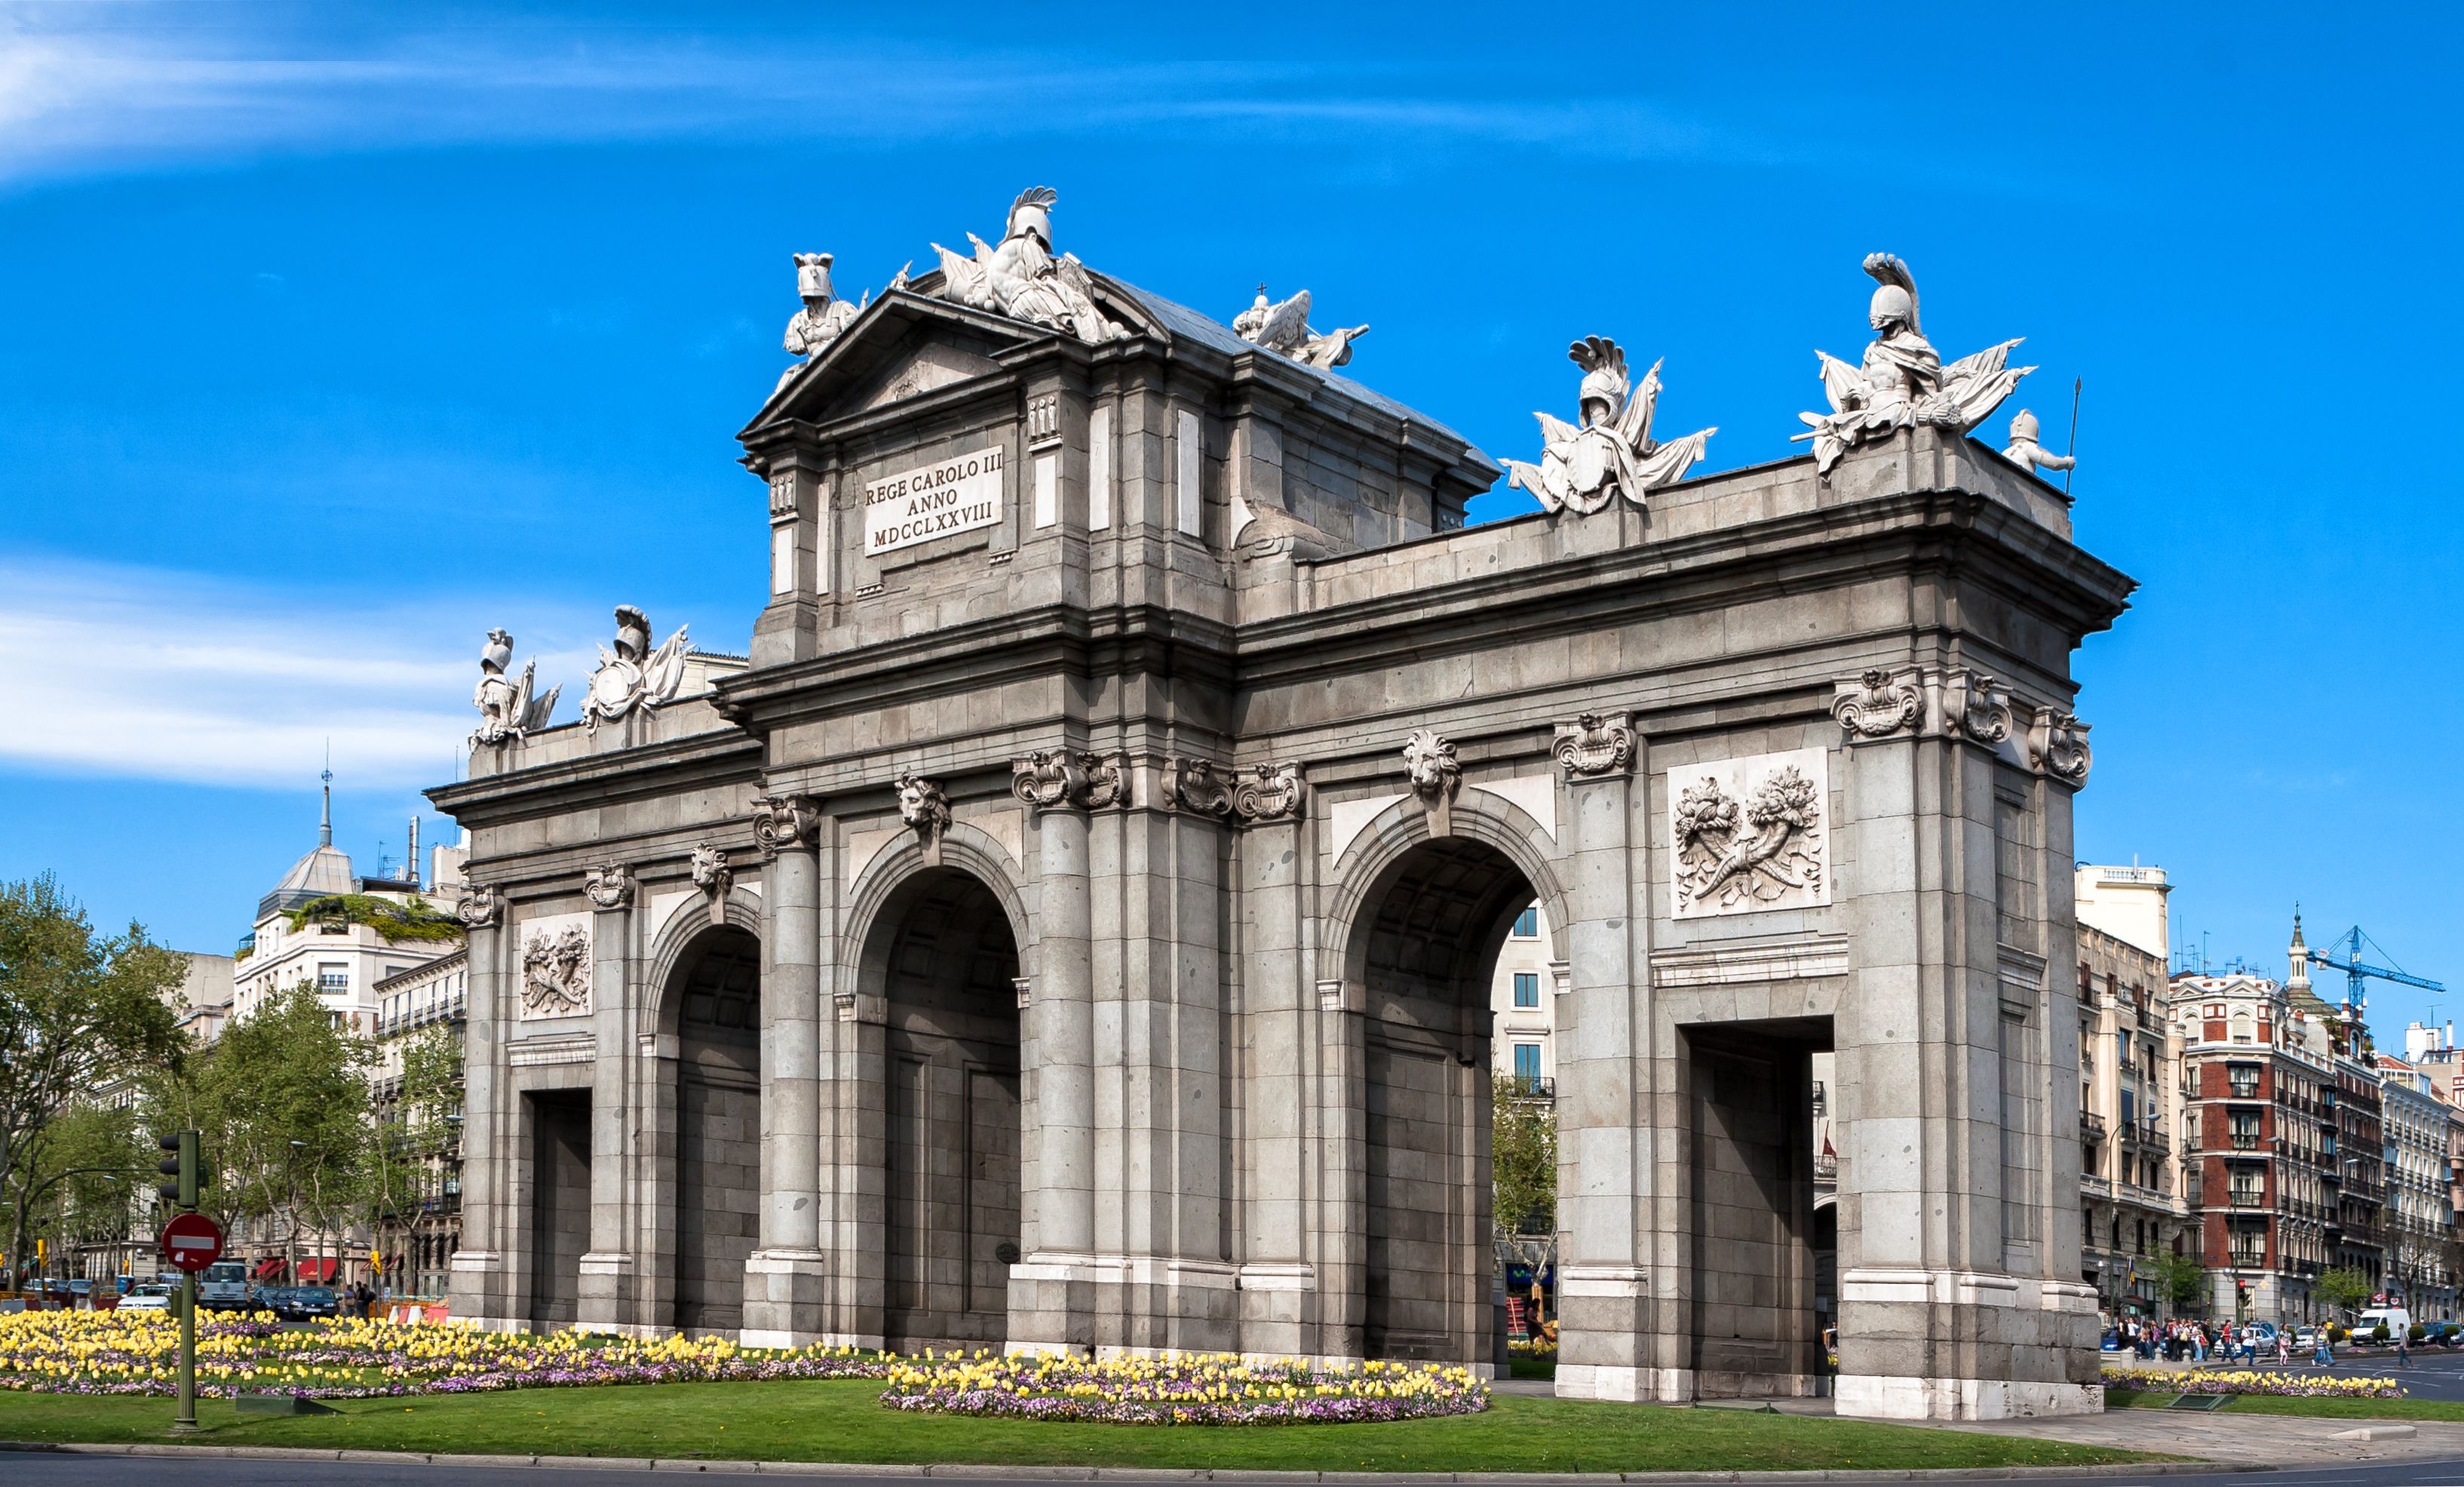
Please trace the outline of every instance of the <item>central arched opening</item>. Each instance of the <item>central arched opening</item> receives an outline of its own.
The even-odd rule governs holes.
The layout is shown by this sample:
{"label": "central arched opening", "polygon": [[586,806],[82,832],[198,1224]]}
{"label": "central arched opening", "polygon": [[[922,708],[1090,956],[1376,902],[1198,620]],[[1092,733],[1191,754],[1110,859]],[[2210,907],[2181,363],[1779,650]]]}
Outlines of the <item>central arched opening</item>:
{"label": "central arched opening", "polygon": [[1022,1232],[1019,947],[1003,906],[984,882],[957,869],[935,868],[904,883],[881,915],[865,957],[867,974],[881,988],[885,1008],[884,1330],[890,1348],[999,1345],[1007,1334],[1009,1267],[1017,1261]]}
{"label": "central arched opening", "polygon": [[711,928],[694,943],[673,994],[677,1036],[675,1256],[674,1326],[690,1334],[740,1329],[747,1263],[757,1242],[760,1194],[760,944],[755,935],[732,926]]}
{"label": "central arched opening", "polygon": [[[1440,838],[1415,846],[1379,876],[1354,926],[1350,968],[1365,991],[1362,1057],[1365,1149],[1363,1344],[1370,1357],[1455,1362],[1493,1362],[1500,1344],[1492,1212],[1493,991],[1502,949],[1512,932],[1534,919],[1535,889],[1525,874],[1498,849],[1465,838]],[[1527,1093],[1542,1095],[1536,1075]]]}

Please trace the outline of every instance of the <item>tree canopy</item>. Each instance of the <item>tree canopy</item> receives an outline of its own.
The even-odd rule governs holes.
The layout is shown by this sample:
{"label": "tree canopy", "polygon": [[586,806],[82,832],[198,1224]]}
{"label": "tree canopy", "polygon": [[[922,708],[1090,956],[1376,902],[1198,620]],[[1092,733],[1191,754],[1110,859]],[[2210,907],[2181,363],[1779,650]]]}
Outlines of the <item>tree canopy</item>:
{"label": "tree canopy", "polygon": [[1492,1099],[1492,1168],[1494,1223],[1506,1234],[1545,1232],[1553,1226],[1557,1180],[1557,1132],[1552,1101],[1532,1098],[1516,1078],[1501,1075],[1494,1078]]}
{"label": "tree canopy", "polygon": [[10,1211],[10,1256],[12,1273],[22,1266],[33,1220],[63,1166],[46,1150],[62,1116],[87,1095],[121,1076],[170,1067],[180,1053],[175,994],[187,977],[187,959],[151,942],[137,923],[120,935],[99,935],[81,908],[47,875],[26,881],[0,883],[0,1189]]}

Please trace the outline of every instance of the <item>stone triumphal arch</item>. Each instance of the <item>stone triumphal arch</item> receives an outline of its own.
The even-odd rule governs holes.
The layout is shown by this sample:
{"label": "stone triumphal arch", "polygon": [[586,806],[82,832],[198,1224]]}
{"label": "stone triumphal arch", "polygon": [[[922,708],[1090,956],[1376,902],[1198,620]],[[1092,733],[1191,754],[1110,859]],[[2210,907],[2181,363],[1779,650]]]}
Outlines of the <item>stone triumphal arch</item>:
{"label": "stone triumphal arch", "polygon": [[1818,1387],[1810,1061],[1831,1054],[1841,1409],[1954,1418],[2095,1407],[2094,1296],[2077,1280],[2071,797],[2088,772],[2069,655],[2122,610],[2129,581],[2081,551],[2031,439],[2001,453],[1965,436],[2023,376],[2000,348],[1947,365],[1923,339],[1906,267],[1877,255],[1872,344],[1859,366],[1828,359],[1808,457],[1694,477],[1708,432],[1662,441],[1649,428],[1661,386],[1604,338],[1577,343],[1576,421],[1544,417],[1541,459],[1508,465],[1544,512],[1466,529],[1463,509],[1500,472],[1457,433],[1342,375],[1359,330],[1313,330],[1305,296],[1218,322],[1053,253],[1051,194],[1024,192],[999,245],[849,305],[804,255],[791,369],[740,435],[768,494],[769,589],[747,658],[700,654],[628,606],[573,725],[499,631],[489,638],[469,780],[432,792],[472,832],[468,1154],[453,1309],[479,1323],[729,1332],[747,1341],[1494,1361],[1501,1345],[1490,1208],[1489,966],[1521,910],[1540,904],[1555,1014],[1562,1394],[1660,1401]]}

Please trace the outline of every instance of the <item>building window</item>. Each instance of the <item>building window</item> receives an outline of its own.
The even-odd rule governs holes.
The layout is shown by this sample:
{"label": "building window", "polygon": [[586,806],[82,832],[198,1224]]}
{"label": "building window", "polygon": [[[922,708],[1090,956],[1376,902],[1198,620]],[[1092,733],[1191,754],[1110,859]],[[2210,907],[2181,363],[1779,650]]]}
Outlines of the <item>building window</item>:
{"label": "building window", "polygon": [[1542,1078],[1541,1047],[1538,1043],[1520,1042],[1513,1044],[1513,1072],[1516,1082],[1527,1092],[1537,1091]]}
{"label": "building window", "polygon": [[1537,972],[1516,972],[1513,976],[1513,1006],[1518,1009],[1537,1009],[1540,1004]]}
{"label": "building window", "polygon": [[2230,1138],[2233,1148],[2239,1150],[2255,1150],[2258,1146],[2260,1120],[2257,1112],[2233,1111],[2230,1113]]}
{"label": "building window", "polygon": [[318,972],[318,988],[320,993],[334,993],[347,991],[349,987],[348,967],[346,963],[319,963]]}
{"label": "building window", "polygon": [[2230,1178],[2230,1201],[2233,1207],[2260,1207],[2264,1206],[2262,1174],[2257,1168],[2236,1167],[2232,1170]]}
{"label": "building window", "polygon": [[2229,1065],[2228,1072],[2232,1098],[2238,1099],[2254,1099],[2258,1098],[2259,1071],[2255,1065]]}
{"label": "building window", "polygon": [[1512,930],[1513,937],[1520,939],[1537,939],[1539,934],[1537,903],[1526,908],[1515,920]]}

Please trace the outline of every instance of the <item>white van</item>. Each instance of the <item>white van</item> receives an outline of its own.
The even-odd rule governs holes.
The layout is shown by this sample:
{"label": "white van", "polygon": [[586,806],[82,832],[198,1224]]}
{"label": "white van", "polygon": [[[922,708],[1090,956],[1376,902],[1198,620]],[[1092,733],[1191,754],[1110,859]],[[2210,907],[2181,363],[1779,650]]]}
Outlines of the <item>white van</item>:
{"label": "white van", "polygon": [[2375,1307],[2365,1309],[2355,1330],[2363,1337],[2369,1337],[2376,1326],[2383,1323],[2388,1328],[2390,1339],[2408,1335],[2412,1322],[2409,1309],[2401,1307]]}
{"label": "white van", "polygon": [[201,1309],[224,1311],[248,1310],[253,1305],[246,1263],[236,1260],[222,1260],[209,1265],[198,1277],[197,1301]]}

